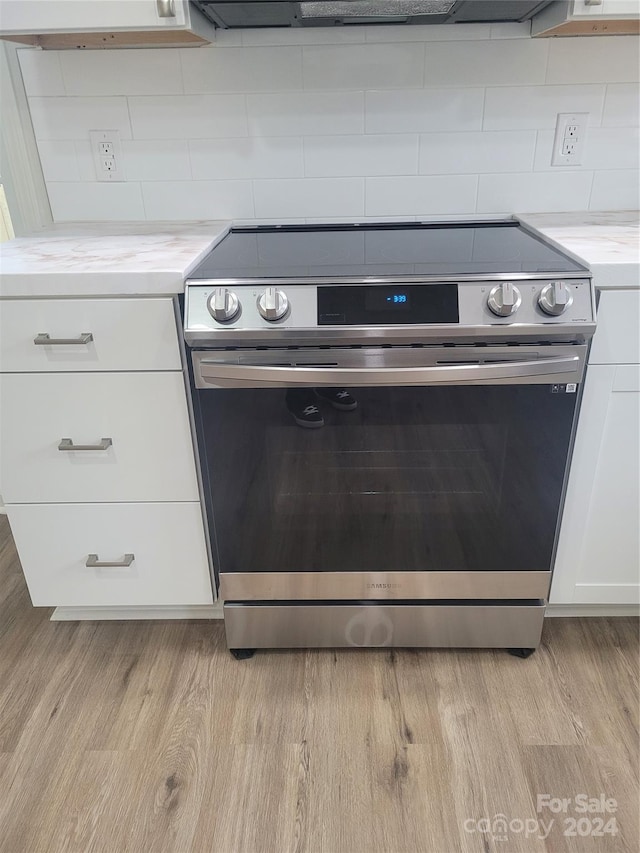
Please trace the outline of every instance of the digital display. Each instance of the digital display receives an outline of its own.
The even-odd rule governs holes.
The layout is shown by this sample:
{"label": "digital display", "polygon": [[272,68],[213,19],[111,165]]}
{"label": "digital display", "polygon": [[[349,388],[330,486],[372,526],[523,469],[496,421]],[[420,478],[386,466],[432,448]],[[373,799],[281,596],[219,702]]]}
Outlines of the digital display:
{"label": "digital display", "polygon": [[393,289],[376,287],[374,288],[367,288],[365,298],[365,306],[368,311],[389,311],[393,312],[404,309],[410,308],[410,294],[407,288],[399,289]]}
{"label": "digital display", "polygon": [[378,285],[338,285],[318,286],[318,325],[376,325],[380,326],[447,323],[453,324],[459,321],[457,284],[453,283],[390,283]]}

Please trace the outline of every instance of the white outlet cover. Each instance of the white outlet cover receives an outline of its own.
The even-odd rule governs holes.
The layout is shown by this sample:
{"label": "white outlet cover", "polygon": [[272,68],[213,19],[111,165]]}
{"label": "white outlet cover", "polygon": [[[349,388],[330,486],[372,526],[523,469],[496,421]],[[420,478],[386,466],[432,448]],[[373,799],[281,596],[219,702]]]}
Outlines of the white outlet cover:
{"label": "white outlet cover", "polygon": [[[91,130],[89,134],[91,148],[97,181],[114,182],[121,182],[126,181],[120,136],[120,132],[116,130]],[[111,150],[112,168],[106,168],[106,158],[101,146],[105,143],[111,143]]]}
{"label": "white outlet cover", "polygon": [[[551,166],[578,166],[582,164],[583,154],[588,124],[588,113],[562,113],[557,115],[557,119],[551,161]],[[565,153],[567,148],[566,142],[572,142],[570,153]]]}

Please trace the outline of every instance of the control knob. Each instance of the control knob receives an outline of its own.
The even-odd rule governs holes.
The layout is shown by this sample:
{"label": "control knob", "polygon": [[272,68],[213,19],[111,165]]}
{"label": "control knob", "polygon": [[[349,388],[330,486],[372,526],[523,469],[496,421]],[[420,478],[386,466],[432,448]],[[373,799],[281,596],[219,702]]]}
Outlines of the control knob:
{"label": "control knob", "polygon": [[219,322],[231,321],[238,313],[240,308],[240,304],[237,295],[233,292],[223,287],[216,287],[210,295],[207,301],[207,307],[213,318]]}
{"label": "control knob", "polygon": [[496,315],[502,317],[507,317],[512,315],[517,311],[521,304],[522,299],[519,289],[510,282],[504,282],[493,287],[488,296],[487,303],[490,310]]}
{"label": "control knob", "polygon": [[258,297],[257,304],[258,310],[261,316],[266,320],[272,322],[282,319],[287,313],[289,309],[289,303],[286,294],[282,291],[275,287],[267,287],[265,291]]}
{"label": "control knob", "polygon": [[556,281],[548,284],[544,286],[539,296],[538,303],[541,309],[547,314],[553,316],[557,316],[563,313],[573,303],[573,296],[569,287],[563,281]]}

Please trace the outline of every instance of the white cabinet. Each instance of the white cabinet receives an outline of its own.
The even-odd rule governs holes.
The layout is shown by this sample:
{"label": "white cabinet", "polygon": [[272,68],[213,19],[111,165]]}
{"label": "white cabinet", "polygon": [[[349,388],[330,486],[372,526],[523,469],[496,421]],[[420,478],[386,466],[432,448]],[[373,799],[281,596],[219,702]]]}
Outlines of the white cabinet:
{"label": "white cabinet", "polygon": [[601,297],[598,314],[598,328],[591,351],[563,515],[550,597],[551,604],[638,604],[640,600],[640,366],[636,363],[612,363],[616,360],[638,361],[640,291],[606,291]]}
{"label": "white cabinet", "polygon": [[98,48],[154,45],[161,46],[196,46],[210,42],[214,36],[214,28],[188,0],[0,0],[0,37],[48,48],[94,47]]}
{"label": "white cabinet", "polygon": [[[200,503],[186,392],[172,299],[140,299],[5,300],[0,303],[0,483],[16,545],[32,598],[35,605],[78,607],[171,605],[183,606],[212,604],[213,594],[203,516]],[[42,343],[33,343],[42,334],[51,336]]]}
{"label": "white cabinet", "polygon": [[636,34],[640,32],[640,0],[567,0],[562,0],[546,7],[532,19],[532,35],[540,37],[559,36],[570,36],[621,35]]}
{"label": "white cabinet", "polygon": [[198,503],[122,503],[118,504],[61,504],[9,505],[7,509],[11,529],[16,540],[33,605],[94,606],[204,605],[212,603],[212,591],[208,573],[201,571],[207,560],[202,531],[202,520]]}
{"label": "white cabinet", "polygon": [[0,372],[156,370],[181,370],[173,302],[170,298],[148,299],[133,298],[129,299],[49,299],[0,301]]}
{"label": "white cabinet", "polygon": [[7,503],[149,501],[199,501],[183,377],[181,373],[132,373],[105,373],[7,374],[0,376],[0,389],[3,450],[0,460],[0,479],[3,497]]}

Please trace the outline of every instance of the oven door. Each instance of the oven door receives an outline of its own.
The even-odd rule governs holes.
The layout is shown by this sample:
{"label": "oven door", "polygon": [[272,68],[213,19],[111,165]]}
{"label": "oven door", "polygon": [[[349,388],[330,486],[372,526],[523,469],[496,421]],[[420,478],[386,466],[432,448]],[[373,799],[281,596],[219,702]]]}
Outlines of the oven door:
{"label": "oven door", "polygon": [[[502,346],[347,348],[193,352],[193,371],[199,410],[199,441],[212,518],[214,560],[222,599],[248,601],[403,599],[546,599],[586,346],[574,345]],[[354,411],[340,411],[318,399],[325,423],[319,430],[298,427],[287,408],[287,389],[324,387],[346,387],[358,402]]]}

